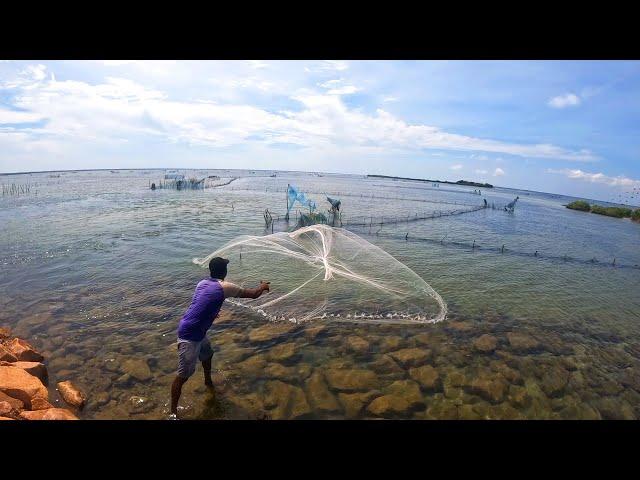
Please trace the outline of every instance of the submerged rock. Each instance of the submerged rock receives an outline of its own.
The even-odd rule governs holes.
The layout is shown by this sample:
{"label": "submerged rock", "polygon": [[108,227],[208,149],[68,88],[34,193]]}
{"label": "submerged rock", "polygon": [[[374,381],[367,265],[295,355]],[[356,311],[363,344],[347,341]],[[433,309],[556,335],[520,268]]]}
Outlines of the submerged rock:
{"label": "submerged rock", "polygon": [[431,351],[421,348],[407,348],[390,353],[390,355],[404,367],[406,368],[411,367],[422,365],[428,361],[431,355]]}
{"label": "submerged rock", "polygon": [[404,374],[404,371],[391,356],[387,354],[384,354],[377,357],[375,361],[369,364],[370,368],[374,370],[377,374]]}
{"label": "submerged rock", "polygon": [[49,408],[49,409],[33,411],[24,411],[20,413],[20,418],[27,420],[79,420],[73,413],[66,409],[58,408]]}
{"label": "submerged rock", "polygon": [[146,360],[133,358],[135,359],[126,359],[122,364],[122,370],[133,378],[137,380],[142,382],[147,381],[152,378],[152,375]]}
{"label": "submerged rock", "polygon": [[277,345],[271,348],[268,354],[269,359],[272,361],[285,363],[292,360],[296,355],[296,343],[282,343],[284,344]]}
{"label": "submerged rock", "polygon": [[306,327],[305,326],[304,333],[305,337],[309,340],[312,341],[316,339],[316,337],[317,337],[326,332],[327,328],[323,325],[314,325]]}
{"label": "submerged rock", "polygon": [[370,391],[368,392],[360,393],[339,393],[338,396],[340,402],[343,406],[345,411],[345,417],[349,419],[357,418],[361,413],[366,405],[374,398],[380,395],[377,391]]}
{"label": "submerged rock", "polygon": [[11,328],[9,327],[0,327],[0,341],[10,337],[11,335]]}
{"label": "submerged rock", "polygon": [[530,335],[524,333],[516,332],[508,332],[507,335],[508,340],[512,349],[513,350],[519,353],[526,353],[531,352],[536,350],[540,347],[540,343],[535,338]]}
{"label": "submerged rock", "polygon": [[86,396],[74,385],[69,381],[65,381],[57,383],[57,387],[64,401],[68,404],[81,410],[84,406],[86,401]]}
{"label": "submerged rock", "polygon": [[356,369],[327,369],[325,372],[325,376],[329,385],[335,390],[348,391],[362,391],[375,389],[377,385],[377,378],[374,372],[368,370]]}
{"label": "submerged rock", "polygon": [[142,396],[130,396],[127,402],[127,409],[130,414],[140,414],[147,413],[151,411],[156,408],[156,404],[154,401]]}
{"label": "submerged rock", "polygon": [[342,409],[337,399],[330,391],[325,381],[324,376],[318,369],[307,379],[306,384],[307,396],[311,404],[315,410],[321,413],[328,414],[337,413],[343,410]]}
{"label": "submerged rock", "polygon": [[402,397],[391,394],[376,397],[367,407],[367,412],[368,412],[375,416],[387,418],[401,417],[405,417],[409,416],[411,412],[410,403]]}
{"label": "submerged rock", "polygon": [[508,386],[507,382],[499,377],[492,377],[485,375],[481,375],[478,377],[473,379],[470,386],[471,393],[478,395],[478,396],[495,404],[503,402]]}
{"label": "submerged rock", "polygon": [[410,380],[397,380],[387,387],[385,388],[384,392],[393,395],[400,397],[407,401],[410,409],[415,409],[420,407],[424,407],[425,404],[424,399],[417,382]]}
{"label": "submerged rock", "polygon": [[545,369],[542,378],[541,387],[547,396],[552,397],[560,396],[564,390],[569,380],[569,373],[560,366],[555,366],[557,367]]}
{"label": "submerged rock", "polygon": [[267,408],[273,408],[271,414],[273,419],[295,419],[311,415],[311,409],[308,403],[304,391],[300,388],[277,380],[266,382],[265,387],[266,393],[264,399],[264,403]]}
{"label": "submerged rock", "polygon": [[351,352],[362,355],[362,354],[366,354],[369,350],[370,346],[369,342],[361,337],[357,336],[349,336],[346,340],[347,349]]}
{"label": "submerged rock", "polygon": [[248,358],[240,363],[238,363],[236,367],[241,371],[243,375],[249,375],[255,377],[262,375],[264,373],[264,369],[267,363],[265,359],[265,355],[261,354],[257,354]]}
{"label": "submerged rock", "polygon": [[440,385],[440,376],[437,370],[433,367],[429,365],[409,369],[409,374],[412,379],[418,382],[423,390],[432,391],[437,390]]}
{"label": "submerged rock", "polygon": [[46,399],[48,398],[48,391],[44,384],[36,377],[31,375],[22,369],[10,366],[0,366],[0,390],[7,395],[21,400],[27,407],[31,407],[31,400],[36,397],[40,397]]}
{"label": "submerged rock", "polygon": [[289,323],[269,323],[253,329],[249,333],[249,341],[252,343],[260,343],[274,340],[282,336],[290,334],[298,328],[297,324]]}
{"label": "submerged rock", "polygon": [[484,353],[492,353],[496,348],[498,343],[496,338],[487,334],[485,334],[474,340],[473,345],[474,349],[479,352]]}
{"label": "submerged rock", "polygon": [[396,336],[388,336],[379,341],[379,349],[381,353],[386,353],[400,349],[403,343],[403,338]]}

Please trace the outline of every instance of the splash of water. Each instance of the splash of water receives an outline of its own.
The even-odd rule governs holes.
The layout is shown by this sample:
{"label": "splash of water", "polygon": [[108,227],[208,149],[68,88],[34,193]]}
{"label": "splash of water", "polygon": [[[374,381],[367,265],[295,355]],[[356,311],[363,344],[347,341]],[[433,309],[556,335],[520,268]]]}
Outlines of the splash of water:
{"label": "splash of water", "polygon": [[193,259],[194,263],[205,267],[211,258],[218,256],[230,259],[228,279],[245,287],[253,287],[261,280],[271,281],[271,293],[256,299],[235,299],[230,301],[239,306],[248,308],[272,320],[285,320],[300,322],[316,319],[368,322],[399,323],[435,323],[445,319],[447,312],[446,303],[432,287],[408,267],[383,250],[349,231],[324,225],[313,225],[290,232],[282,232],[264,236],[241,236],[202,259]]}

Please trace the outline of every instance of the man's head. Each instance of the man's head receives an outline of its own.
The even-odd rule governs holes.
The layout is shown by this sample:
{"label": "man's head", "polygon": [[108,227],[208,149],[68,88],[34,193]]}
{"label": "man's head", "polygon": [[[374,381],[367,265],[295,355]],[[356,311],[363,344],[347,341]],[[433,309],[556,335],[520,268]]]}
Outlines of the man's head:
{"label": "man's head", "polygon": [[211,277],[222,280],[226,277],[227,273],[227,265],[230,260],[219,257],[215,257],[210,260],[209,264],[209,268]]}

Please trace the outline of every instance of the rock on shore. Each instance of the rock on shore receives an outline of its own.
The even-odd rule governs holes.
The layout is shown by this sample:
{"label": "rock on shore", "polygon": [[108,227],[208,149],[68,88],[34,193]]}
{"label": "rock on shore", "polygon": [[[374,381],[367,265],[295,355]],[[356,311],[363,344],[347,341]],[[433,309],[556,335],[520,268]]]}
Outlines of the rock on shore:
{"label": "rock on shore", "polygon": [[[43,362],[45,357],[25,340],[18,338],[12,338],[10,329],[0,326],[0,420],[78,420],[77,416],[68,409],[54,407],[49,401],[49,392],[46,386],[48,379],[47,369]],[[69,382],[60,382],[58,387],[64,400],[71,405],[81,408],[86,400],[86,396]]]}

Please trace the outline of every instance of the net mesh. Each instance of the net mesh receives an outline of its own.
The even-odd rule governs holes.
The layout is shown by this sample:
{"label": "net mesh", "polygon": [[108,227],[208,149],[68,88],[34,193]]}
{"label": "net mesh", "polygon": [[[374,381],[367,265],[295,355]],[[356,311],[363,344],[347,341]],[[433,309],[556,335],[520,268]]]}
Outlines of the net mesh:
{"label": "net mesh", "polygon": [[207,267],[210,258],[221,256],[230,260],[227,279],[244,287],[256,287],[260,280],[271,281],[271,292],[256,299],[228,299],[234,304],[251,309],[272,320],[288,320],[296,323],[317,319],[329,319],[347,321],[398,323],[434,323],[444,319],[447,312],[446,304],[438,293],[415,272],[383,250],[349,231],[324,225],[313,225],[290,232],[282,232],[264,236],[241,236],[202,259],[194,259],[194,263]]}

